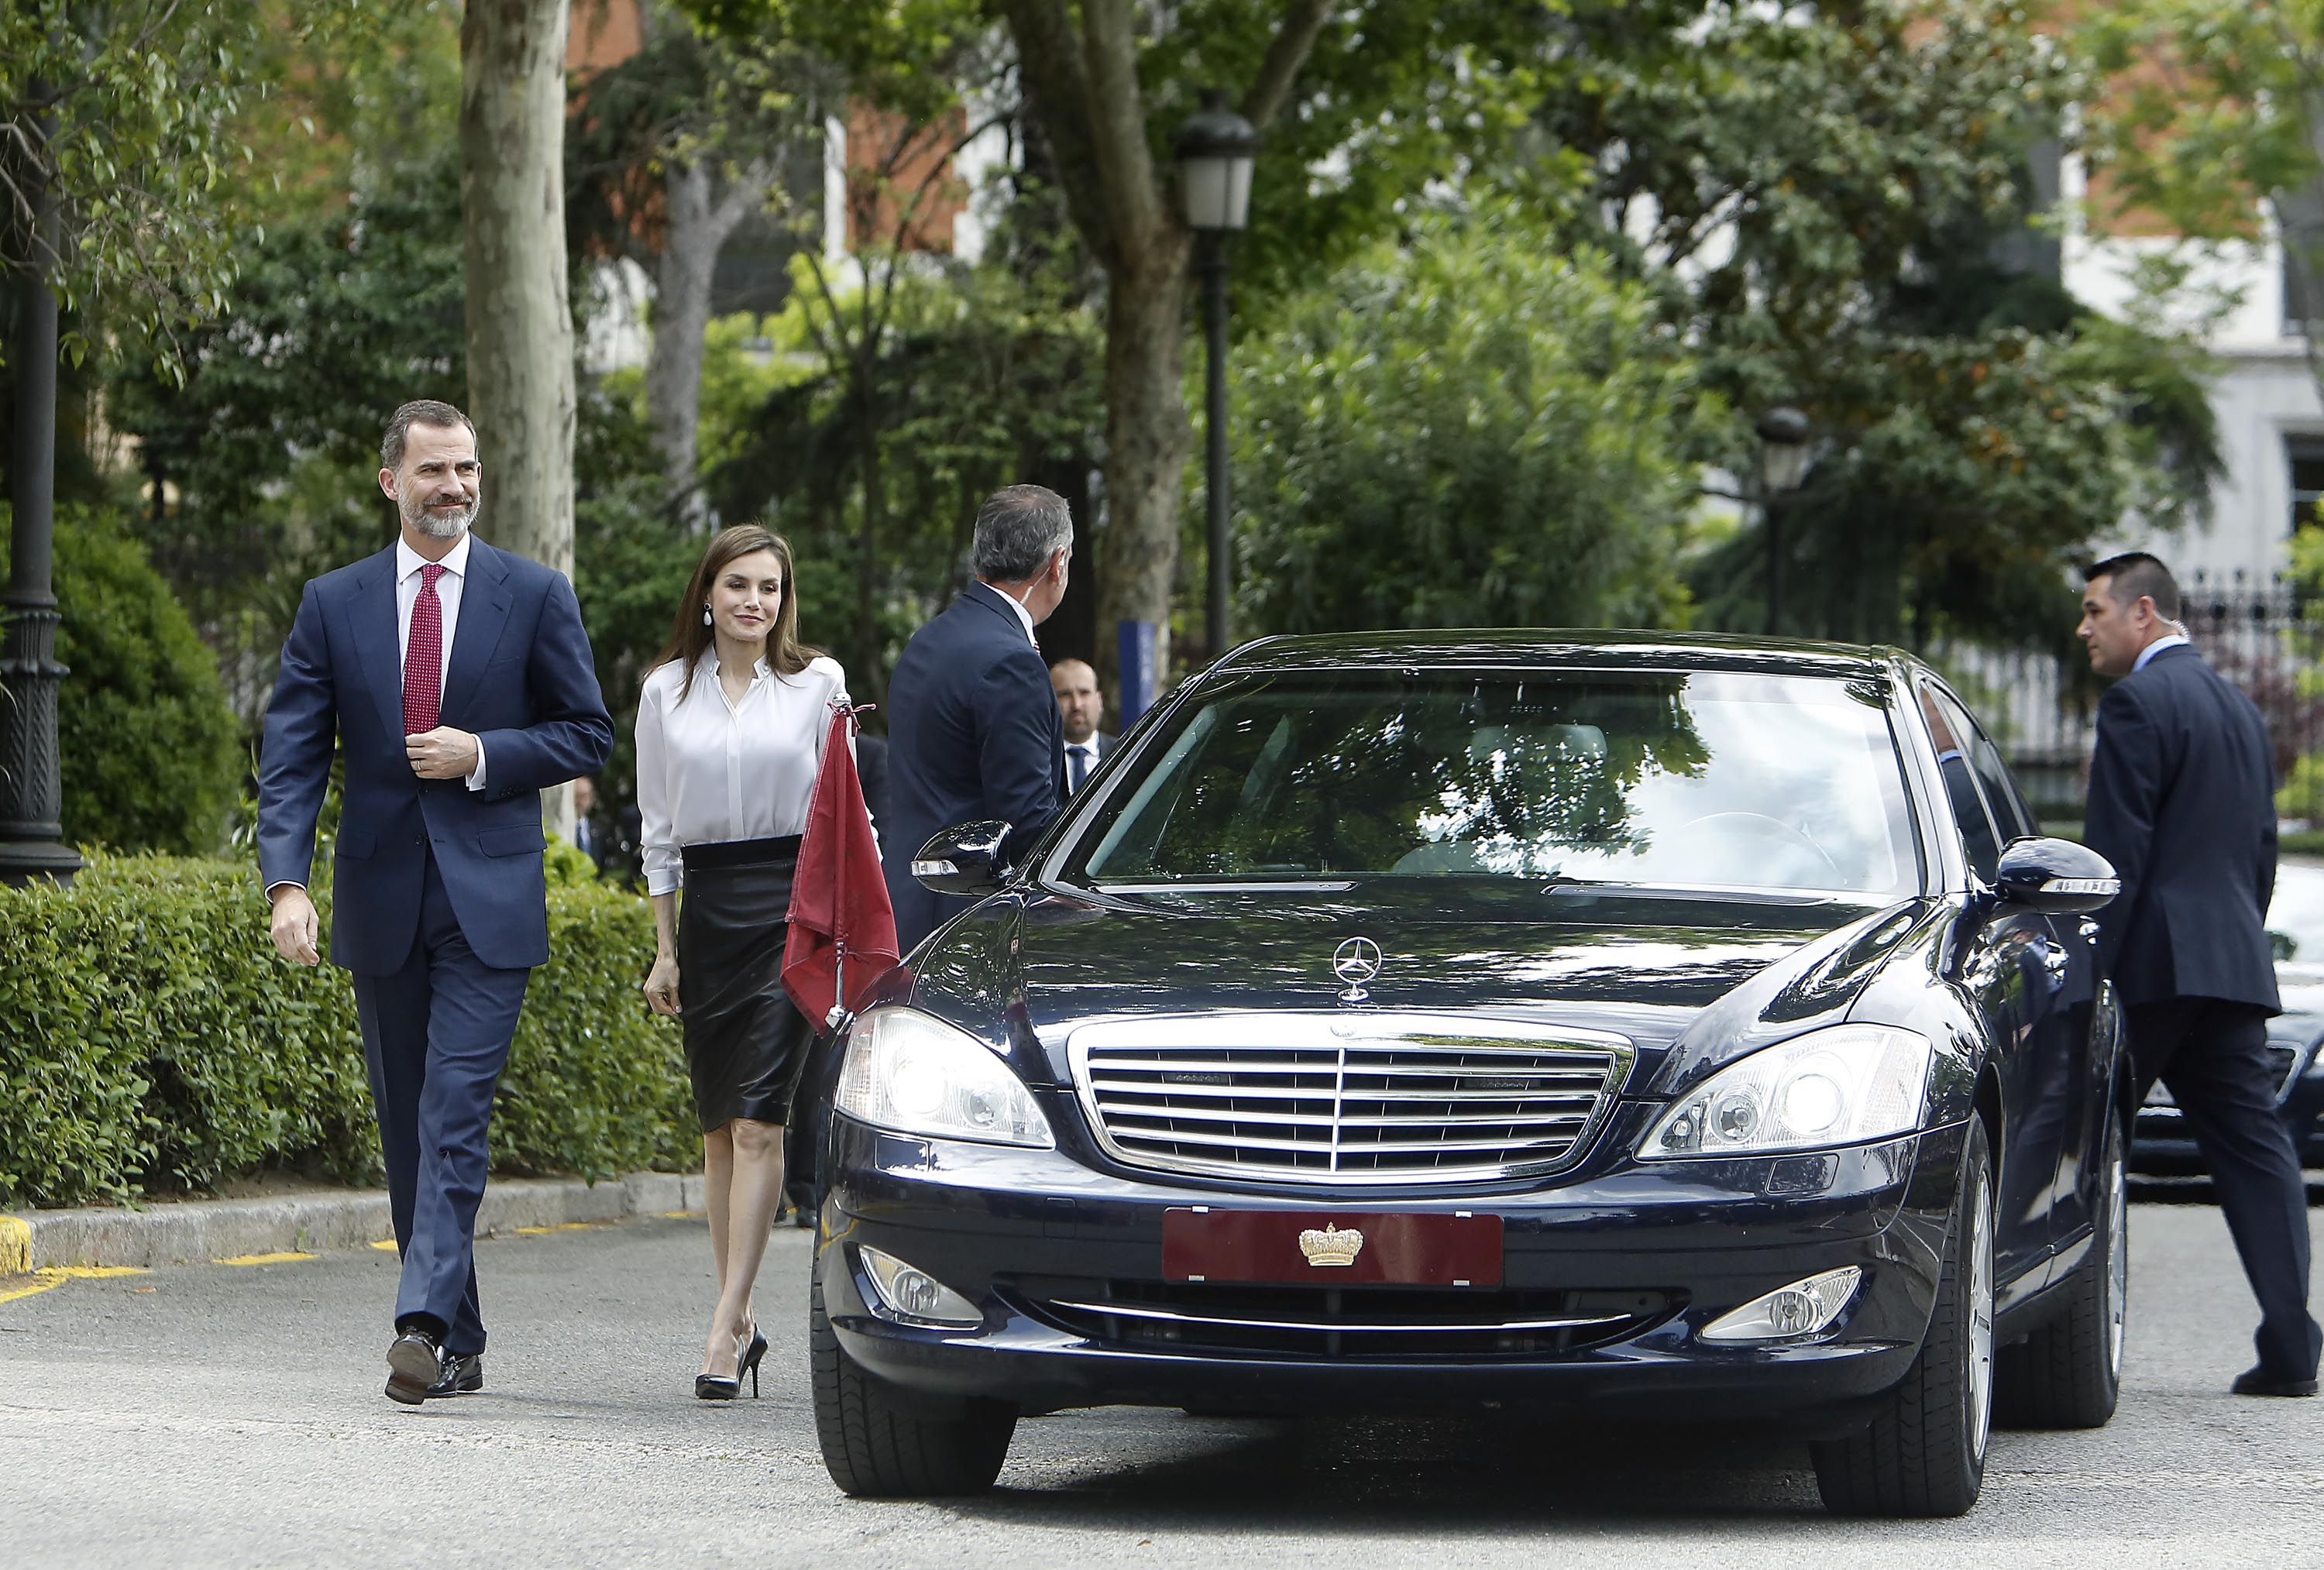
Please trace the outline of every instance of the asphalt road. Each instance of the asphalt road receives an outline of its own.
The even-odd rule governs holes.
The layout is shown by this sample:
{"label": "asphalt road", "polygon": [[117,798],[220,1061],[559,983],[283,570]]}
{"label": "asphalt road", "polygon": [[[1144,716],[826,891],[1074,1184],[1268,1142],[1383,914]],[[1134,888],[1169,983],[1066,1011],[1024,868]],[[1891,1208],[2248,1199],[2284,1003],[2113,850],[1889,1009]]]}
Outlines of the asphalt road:
{"label": "asphalt road", "polygon": [[[1822,1515],[1803,1450],[1780,1443],[1689,1434],[1717,1414],[1673,1411],[1674,1431],[1649,1440],[1506,1422],[1227,1421],[1123,1409],[1025,1421],[997,1492],[983,1500],[930,1503],[853,1502],[829,1484],[816,1452],[805,1378],[805,1233],[778,1233],[762,1281],[760,1315],[774,1341],[765,1399],[720,1407],[690,1399],[712,1279],[702,1223],[675,1219],[487,1240],[478,1250],[493,1341],[486,1393],[406,1411],[380,1396],[394,1260],[378,1253],[76,1281],[0,1304],[0,1565],[507,1565],[1085,1564],[1699,1566],[1814,1562],[2073,1565],[2324,1565],[2324,1400],[2238,1400],[2224,1390],[2248,1358],[2253,1308],[2215,1209],[2149,1204],[2134,1209],[2134,1314],[2123,1410],[2095,1434],[1997,1434],[1981,1506],[1959,1522],[1839,1522]],[[0,1298],[32,1283],[0,1279]]]}

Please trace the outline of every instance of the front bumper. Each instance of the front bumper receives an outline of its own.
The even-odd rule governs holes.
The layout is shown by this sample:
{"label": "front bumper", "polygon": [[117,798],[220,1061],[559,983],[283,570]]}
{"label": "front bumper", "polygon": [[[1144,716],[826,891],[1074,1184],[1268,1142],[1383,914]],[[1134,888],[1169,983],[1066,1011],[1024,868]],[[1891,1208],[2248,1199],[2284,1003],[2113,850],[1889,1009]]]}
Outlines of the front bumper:
{"label": "front bumper", "polygon": [[[839,1116],[834,1121],[833,1182],[821,1216],[817,1263],[826,1312],[846,1354],[880,1377],[931,1398],[1001,1400],[1027,1413],[1111,1403],[1279,1412],[1588,1406],[1593,1418],[1699,1421],[1738,1418],[1845,1428],[1904,1375],[1926,1335],[1954,1200],[1966,1125],[1846,1151],[1789,1157],[1642,1164],[1554,1180],[1560,1185],[1426,1198],[1228,1190],[1100,1171],[1062,1153],[890,1135]],[[1463,1210],[1502,1217],[1504,1279],[1499,1289],[1203,1288],[1164,1280],[1163,1212],[1189,1205],[1304,1211]],[[1697,1332],[1721,1315],[1786,1283],[1846,1264],[1862,1267],[1864,1281],[1841,1318],[1820,1335],[1777,1346],[1738,1347],[1702,1343]],[[899,1323],[881,1309],[856,1250],[868,1244],[905,1261],[970,1299],[984,1317],[978,1327],[945,1331]],[[1477,1335],[1218,1334],[1206,1324],[1280,1319],[1484,1326]],[[1559,1305],[1594,1329],[1501,1336],[1493,1327],[1534,1322]],[[1144,1318],[1116,1318],[1090,1308],[1113,1302],[1147,1305]]]}

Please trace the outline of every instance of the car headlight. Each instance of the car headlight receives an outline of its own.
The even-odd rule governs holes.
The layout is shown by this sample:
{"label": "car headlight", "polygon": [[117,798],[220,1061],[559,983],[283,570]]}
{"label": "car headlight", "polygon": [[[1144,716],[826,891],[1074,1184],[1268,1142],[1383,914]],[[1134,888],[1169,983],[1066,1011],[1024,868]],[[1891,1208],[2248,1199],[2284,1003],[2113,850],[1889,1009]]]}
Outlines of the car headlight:
{"label": "car headlight", "polygon": [[1887,1026],[1849,1024],[1817,1031],[1757,1051],[1729,1065],[1673,1103],[1650,1127],[1637,1152],[1642,1159],[1743,1155],[1847,1145],[1909,1133],[1918,1125],[1932,1056],[1931,1042],[1915,1033]]}
{"label": "car headlight", "polygon": [[845,1062],[835,1102],[837,1109],[874,1126],[912,1134],[1036,1147],[1054,1147],[1052,1130],[1029,1091],[990,1048],[956,1028],[909,1007],[894,1006],[869,1011],[850,1030]]}

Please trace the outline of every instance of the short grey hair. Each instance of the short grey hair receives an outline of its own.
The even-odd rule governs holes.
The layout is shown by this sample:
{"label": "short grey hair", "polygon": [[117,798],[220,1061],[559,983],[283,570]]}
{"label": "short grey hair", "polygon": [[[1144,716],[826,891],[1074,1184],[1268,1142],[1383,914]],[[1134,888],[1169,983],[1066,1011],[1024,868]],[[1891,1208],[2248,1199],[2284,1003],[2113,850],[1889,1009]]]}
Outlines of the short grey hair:
{"label": "short grey hair", "polygon": [[1020,583],[1038,575],[1059,550],[1071,550],[1074,526],[1067,502],[1056,492],[1036,485],[1012,485],[997,491],[982,505],[975,519],[972,559],[975,577],[987,583]]}
{"label": "short grey hair", "polygon": [[380,447],[381,467],[391,471],[399,470],[407,447],[408,432],[414,424],[442,427],[466,427],[473,439],[475,434],[474,426],[464,413],[447,402],[431,399],[410,400],[398,408],[390,418]]}

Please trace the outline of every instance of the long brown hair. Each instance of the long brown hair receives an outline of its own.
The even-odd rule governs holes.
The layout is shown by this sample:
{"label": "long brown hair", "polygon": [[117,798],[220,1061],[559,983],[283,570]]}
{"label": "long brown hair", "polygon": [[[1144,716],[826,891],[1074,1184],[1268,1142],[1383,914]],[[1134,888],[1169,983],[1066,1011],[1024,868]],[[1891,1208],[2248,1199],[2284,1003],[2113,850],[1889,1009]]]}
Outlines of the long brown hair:
{"label": "long brown hair", "polygon": [[725,528],[709,542],[678,608],[670,640],[654,664],[656,669],[674,659],[681,663],[681,702],[690,689],[691,679],[701,655],[714,643],[714,629],[705,623],[704,613],[712,583],[729,564],[744,555],[768,550],[779,558],[783,582],[781,603],[768,641],[767,660],[777,675],[797,675],[823,651],[799,643],[797,635],[797,589],[792,552],[786,540],[760,525],[746,524]]}

